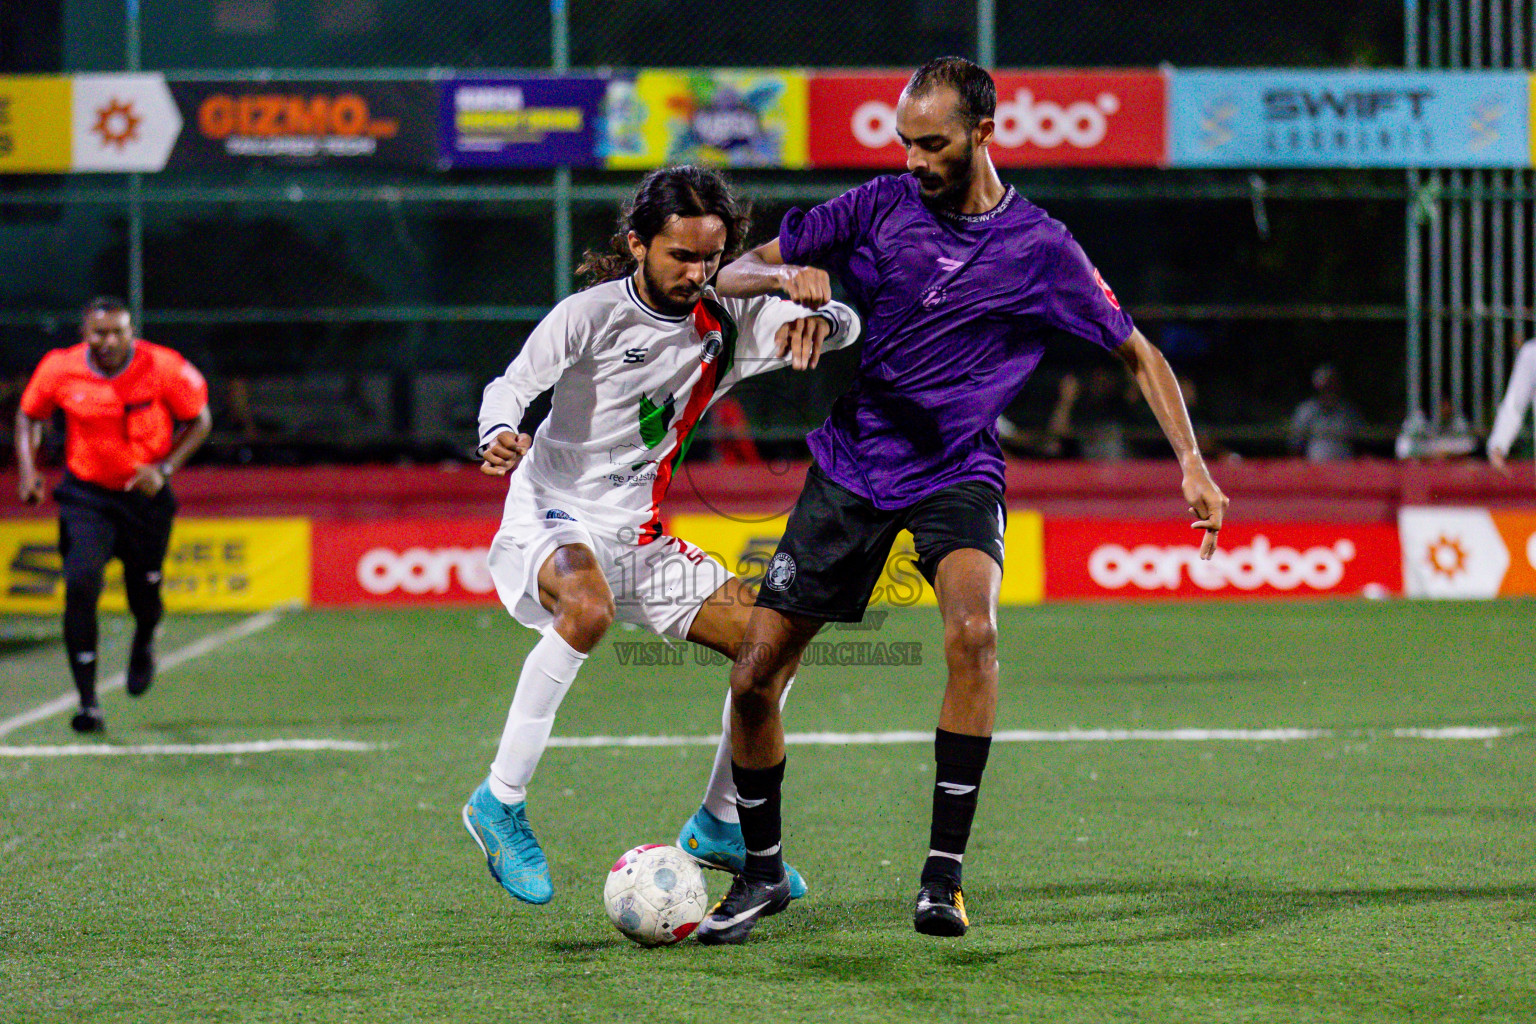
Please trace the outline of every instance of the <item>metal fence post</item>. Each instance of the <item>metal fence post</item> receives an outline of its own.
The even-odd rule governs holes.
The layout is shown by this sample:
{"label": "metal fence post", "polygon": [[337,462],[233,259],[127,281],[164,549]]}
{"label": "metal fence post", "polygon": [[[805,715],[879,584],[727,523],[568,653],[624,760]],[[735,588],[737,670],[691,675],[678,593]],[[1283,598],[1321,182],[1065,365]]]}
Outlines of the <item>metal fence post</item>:
{"label": "metal fence post", "polygon": [[977,62],[980,66],[990,69],[995,65],[996,55],[995,30],[995,0],[976,0],[976,42]]}
{"label": "metal fence post", "polygon": [[[129,175],[129,193],[127,207],[127,301],[135,328],[142,329],[144,308],[144,279],[143,266],[144,244],[144,225],[142,191],[142,174],[136,172]],[[141,60],[139,0],[125,0],[125,65],[128,72],[140,71]]]}
{"label": "metal fence post", "polygon": [[[571,293],[572,239],[572,222],[571,171],[569,165],[558,165],[553,172],[554,207],[553,212],[554,227],[553,248],[554,299],[557,303]],[[551,28],[551,65],[554,72],[563,73],[569,70],[568,12],[565,0],[550,0]]]}

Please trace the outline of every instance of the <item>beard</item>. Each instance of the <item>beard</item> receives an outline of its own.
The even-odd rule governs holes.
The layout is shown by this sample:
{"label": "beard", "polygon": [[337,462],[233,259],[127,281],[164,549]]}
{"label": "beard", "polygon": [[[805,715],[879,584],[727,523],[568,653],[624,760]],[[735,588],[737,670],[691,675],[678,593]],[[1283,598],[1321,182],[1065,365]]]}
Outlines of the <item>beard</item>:
{"label": "beard", "polygon": [[965,152],[949,169],[950,174],[943,176],[943,183],[931,192],[923,179],[919,178],[920,198],[929,209],[941,212],[952,212],[960,207],[970,186],[974,161],[974,146],[968,143]]}
{"label": "beard", "polygon": [[[664,284],[652,271],[648,258],[641,266],[641,270],[648,295],[658,311],[669,316],[680,316],[691,312],[702,293],[702,289],[693,289],[687,297],[667,292]],[[674,288],[692,288],[685,284],[677,284]]]}

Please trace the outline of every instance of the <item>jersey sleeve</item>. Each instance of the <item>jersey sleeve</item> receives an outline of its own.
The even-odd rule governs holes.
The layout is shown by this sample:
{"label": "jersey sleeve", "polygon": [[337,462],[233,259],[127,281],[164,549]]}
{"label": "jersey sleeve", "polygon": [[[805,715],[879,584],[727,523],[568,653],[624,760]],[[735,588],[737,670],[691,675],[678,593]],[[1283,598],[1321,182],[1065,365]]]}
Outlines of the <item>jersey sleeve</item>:
{"label": "jersey sleeve", "polygon": [[57,397],[58,387],[62,378],[63,354],[61,350],[53,350],[46,355],[37,366],[22,395],[19,406],[21,412],[33,420],[47,420],[58,406]]}
{"label": "jersey sleeve", "polygon": [[739,331],[736,357],[728,379],[737,380],[789,366],[793,360],[789,354],[779,355],[776,335],[779,328],[790,321],[807,317],[819,316],[829,321],[831,329],[823,344],[823,351],[834,351],[851,345],[859,336],[862,324],[856,312],[841,302],[830,302],[816,311],[779,297],[757,297],[749,299],[725,299],[732,314],[736,317]]}
{"label": "jersey sleeve", "polygon": [[208,390],[206,380],[193,364],[178,353],[168,350],[163,350],[165,364],[162,373],[162,392],[163,398],[173,418],[179,421],[193,420],[208,406]]}
{"label": "jersey sleeve", "polygon": [[1031,283],[1039,291],[1035,305],[1051,325],[1108,350],[1116,349],[1130,337],[1135,328],[1132,320],[1122,309],[1109,286],[1065,227],[1058,224],[1043,234],[1043,241],[1033,252]]}
{"label": "jersey sleeve", "polygon": [[1507,454],[1519,433],[1527,410],[1536,396],[1536,339],[1525,343],[1519,351],[1506,392],[1498,410],[1488,441],[1488,447]]}
{"label": "jersey sleeve", "polygon": [[806,211],[793,207],[782,219],[779,235],[780,253],[785,263],[804,265],[824,265],[845,256],[873,225],[880,200],[883,179],[876,179]]}
{"label": "jersey sleeve", "polygon": [[572,315],[571,299],[566,299],[559,304],[537,325],[503,375],[491,381],[484,389],[479,415],[479,443],[482,447],[503,430],[516,432],[524,414],[532,400],[554,385],[566,369],[580,359],[584,353],[589,333],[579,318]]}

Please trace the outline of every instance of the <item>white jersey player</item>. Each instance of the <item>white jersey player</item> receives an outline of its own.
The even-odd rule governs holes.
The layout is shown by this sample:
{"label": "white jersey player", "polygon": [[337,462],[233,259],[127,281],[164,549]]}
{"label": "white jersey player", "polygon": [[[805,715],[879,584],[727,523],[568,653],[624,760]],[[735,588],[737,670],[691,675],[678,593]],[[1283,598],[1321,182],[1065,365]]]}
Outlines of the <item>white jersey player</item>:
{"label": "white jersey player", "polygon": [[1527,412],[1536,400],[1536,338],[1524,343],[1517,355],[1506,392],[1498,410],[1487,444],[1488,461],[1502,473],[1508,473],[1506,462],[1508,454],[1520,431]]}
{"label": "white jersey player", "polygon": [[[549,738],[558,705],[586,658],[616,618],[735,657],[755,598],[754,592],[707,552],[663,531],[659,506],[706,410],[734,384],[748,376],[790,366],[811,369],[822,351],[849,345],[860,332],[856,313],[836,302],[814,310],[780,297],[721,299],[706,284],[744,233],[745,223],[720,175],[691,166],[655,171],[642,182],[612,257],[590,255],[584,269],[605,281],[559,303],[534,330],[505,373],[486,387],[480,414],[482,471],[511,477],[502,523],[490,547],[489,566],[498,594],[513,618],[543,635],[526,658],[491,773],[463,807],[463,822],[484,852],[492,875],[511,895],[528,903],[551,900],[553,887],[546,859],[526,820],[526,789]],[[729,703],[724,732],[703,805],[684,827],[678,843],[709,866],[739,871],[745,857],[730,770]],[[530,402],[553,385],[552,411],[532,438],[517,429]],[[811,301],[824,301],[830,282],[822,277],[786,278],[784,293]]]}

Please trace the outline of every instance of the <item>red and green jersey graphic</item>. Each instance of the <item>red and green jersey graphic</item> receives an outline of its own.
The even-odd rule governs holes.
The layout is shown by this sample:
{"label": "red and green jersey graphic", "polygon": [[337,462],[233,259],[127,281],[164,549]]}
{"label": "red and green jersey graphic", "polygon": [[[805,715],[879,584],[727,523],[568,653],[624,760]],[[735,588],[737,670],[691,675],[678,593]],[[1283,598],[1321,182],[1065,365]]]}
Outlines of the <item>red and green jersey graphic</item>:
{"label": "red and green jersey graphic", "polygon": [[685,456],[693,438],[694,429],[733,366],[738,333],[737,325],[722,306],[710,299],[703,299],[695,306],[692,316],[694,327],[701,341],[701,373],[689,391],[680,414],[676,410],[678,396],[669,394],[659,402],[647,396],[640,397],[639,426],[643,442],[651,449],[661,444],[670,428],[675,426],[677,441],[670,451],[658,460],[656,475],[653,483],[651,517],[641,529],[640,544],[649,543],[661,534],[660,504],[671,482],[677,465]]}

